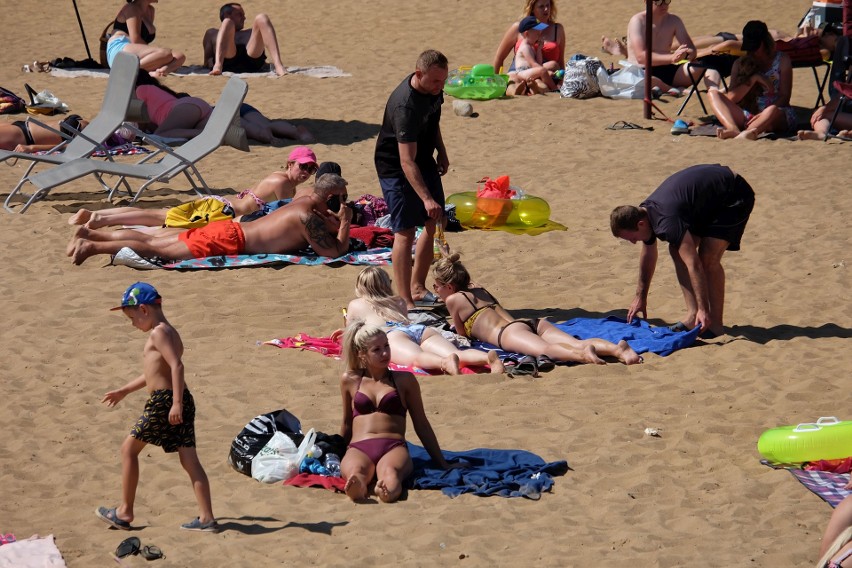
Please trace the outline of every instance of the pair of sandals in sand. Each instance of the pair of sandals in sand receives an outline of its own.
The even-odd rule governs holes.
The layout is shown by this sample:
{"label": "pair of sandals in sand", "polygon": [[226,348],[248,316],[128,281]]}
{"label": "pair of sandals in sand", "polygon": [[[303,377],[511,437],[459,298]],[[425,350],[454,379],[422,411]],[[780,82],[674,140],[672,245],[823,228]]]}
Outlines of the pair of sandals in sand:
{"label": "pair of sandals in sand", "polygon": [[159,559],[165,559],[166,557],[159,547],[152,545],[141,546],[141,540],[137,537],[129,537],[120,543],[114,554],[117,559],[122,559],[128,556],[139,555],[149,561]]}
{"label": "pair of sandals in sand", "polygon": [[503,359],[504,367],[508,376],[511,377],[522,375],[528,375],[534,377],[539,377],[539,371],[546,372],[553,370],[555,367],[555,363],[550,358],[545,355],[541,355],[537,357],[526,355],[519,358],[509,356]]}

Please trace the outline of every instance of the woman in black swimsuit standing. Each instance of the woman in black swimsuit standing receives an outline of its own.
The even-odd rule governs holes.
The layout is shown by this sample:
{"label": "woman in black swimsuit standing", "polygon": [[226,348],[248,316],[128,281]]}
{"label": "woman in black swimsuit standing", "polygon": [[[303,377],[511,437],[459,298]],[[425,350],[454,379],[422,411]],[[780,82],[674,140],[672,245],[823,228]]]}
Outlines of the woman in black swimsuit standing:
{"label": "woman in black swimsuit standing", "polygon": [[459,260],[460,256],[455,253],[438,261],[433,268],[435,293],[444,301],[456,327],[456,332],[495,345],[505,350],[536,357],[538,369],[545,370],[553,366],[552,361],[604,364],[603,356],[614,357],[628,365],[642,362],[642,358],[623,340],[616,344],[597,338],[580,340],[562,331],[545,319],[516,319],[507,312],[486,289],[471,284],[470,275]]}

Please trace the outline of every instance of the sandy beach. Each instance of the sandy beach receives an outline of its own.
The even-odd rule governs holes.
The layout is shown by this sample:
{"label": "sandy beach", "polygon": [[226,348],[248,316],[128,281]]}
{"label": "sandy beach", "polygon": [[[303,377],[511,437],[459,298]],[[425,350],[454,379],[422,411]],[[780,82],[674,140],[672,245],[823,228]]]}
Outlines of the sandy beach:
{"label": "sandy beach", "polygon": [[[444,449],[511,448],[533,451],[548,461],[566,459],[571,467],[539,501],[463,495],[453,500],[436,491],[412,491],[397,505],[357,505],[330,491],[263,485],[233,471],[226,462],[230,441],[253,416],[286,407],[307,427],[334,434],[340,426],[339,362],[311,353],[261,346],[260,341],[297,334],[326,335],[341,325],[340,310],[351,298],[358,267],[287,267],[210,271],[137,271],[96,258],[74,267],[63,252],[72,232],[66,219],[80,207],[110,206],[91,179],[62,185],[23,215],[0,214],[3,395],[0,401],[0,484],[0,533],[54,535],[69,567],[112,566],[111,553],[127,533],[111,530],[92,513],[98,505],[115,506],[120,498],[120,444],[144,405],[144,392],[134,393],[112,410],[99,402],[103,394],[137,376],[145,337],[120,314],[107,311],[136,279],[153,283],[164,297],[164,312],[184,338],[186,380],[196,399],[198,452],[210,480],[220,534],[188,533],[177,528],[198,514],[188,481],[176,458],[150,446],[142,453],[134,535],[167,553],[156,566],[593,566],[812,566],[831,508],[785,473],[760,465],[755,443],[764,429],[831,416],[850,420],[844,376],[852,363],[848,341],[852,337],[849,142],[722,141],[707,137],[671,136],[668,122],[643,120],[641,101],[570,100],[551,95],[473,102],[477,118],[456,117],[447,96],[441,128],[452,166],[443,181],[447,194],[474,190],[480,177],[510,175],[513,184],[549,201],[553,219],[569,228],[533,237],[480,231],[447,234],[473,275],[519,317],[624,316],[636,286],[639,247],[611,237],[608,216],[615,204],[637,204],[673,172],[697,163],[728,164],[752,184],[757,201],[739,252],[726,254],[728,335],[636,366],[561,366],[537,379],[482,375],[422,377],[421,386],[429,418]],[[312,130],[319,159],[340,162],[352,196],[380,193],[372,157],[386,99],[427,47],[444,51],[453,67],[490,62],[502,34],[521,14],[521,0],[415,2],[334,0],[321,6],[258,0],[243,3],[248,15],[267,11],[277,27],[285,65],[335,65],[352,77],[321,79],[303,76],[250,78],[246,103]],[[92,116],[100,106],[106,80],[21,72],[22,64],[62,57],[86,58],[71,2],[50,2],[43,14],[22,5],[6,7],[0,85],[23,95],[23,83],[51,91],[83,117]],[[792,31],[810,3],[719,0],[710,4],[675,0],[671,6],[694,36],[739,31],[748,19],[764,19],[770,28]],[[567,55],[581,53],[618,63],[599,49],[601,35],[624,36],[627,20],[643,3],[626,0],[584,3],[559,1],[558,21],[567,26]],[[285,165],[288,149],[253,144],[248,154],[224,146],[198,164],[205,179],[218,190],[240,190]],[[200,64],[202,31],[218,24],[218,2],[164,0],[157,5],[157,43],[187,52],[187,63]],[[672,264],[662,249],[649,301],[649,317],[654,324],[675,323],[684,311]],[[77,0],[91,49],[97,59],[97,35],[124,2]],[[214,102],[227,80],[221,77],[167,77],[166,85]],[[810,68],[795,70],[792,102],[806,118],[817,94]],[[170,206],[191,198],[185,179],[146,193],[142,207]],[[0,163],[0,196],[3,200],[25,169]],[[619,119],[653,127],[653,132],[605,130]],[[684,114],[695,121],[703,114],[693,99]],[[661,109],[673,116],[680,101],[660,102]],[[647,426],[660,429],[660,438],[645,436]],[[136,556],[126,566],[148,564]]]}

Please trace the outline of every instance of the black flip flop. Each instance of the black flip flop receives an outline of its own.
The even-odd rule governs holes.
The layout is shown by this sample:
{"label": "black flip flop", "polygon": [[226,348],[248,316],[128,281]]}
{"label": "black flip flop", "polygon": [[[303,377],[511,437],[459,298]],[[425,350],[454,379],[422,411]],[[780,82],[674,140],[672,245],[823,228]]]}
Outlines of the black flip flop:
{"label": "black flip flop", "polygon": [[159,547],[152,545],[148,545],[143,547],[139,552],[142,557],[149,561],[159,559],[164,559],[166,557]]}
{"label": "black flip flop", "polygon": [[623,130],[636,130],[653,131],[654,129],[652,126],[644,127],[635,123],[625,121],[621,120],[616,122],[611,125],[606,127],[607,130],[614,130],[618,131]]}
{"label": "black flip flop", "polygon": [[556,366],[552,359],[545,355],[540,355],[536,360],[537,370],[544,372],[548,372],[553,370]]}
{"label": "black flip flop", "polygon": [[138,554],[140,552],[141,540],[137,537],[129,537],[120,543],[114,554],[119,559]]}

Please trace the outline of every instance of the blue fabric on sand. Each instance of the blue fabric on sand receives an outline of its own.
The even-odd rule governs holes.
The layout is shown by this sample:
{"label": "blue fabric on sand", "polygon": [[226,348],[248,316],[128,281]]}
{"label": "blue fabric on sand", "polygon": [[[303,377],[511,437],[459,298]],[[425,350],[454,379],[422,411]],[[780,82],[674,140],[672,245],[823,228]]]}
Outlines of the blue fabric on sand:
{"label": "blue fabric on sand", "polygon": [[539,499],[542,492],[550,490],[554,482],[552,475],[564,475],[569,469],[567,462],[563,460],[547,463],[539,456],[522,450],[476,449],[458,452],[442,451],[444,458],[451,462],[457,459],[469,463],[470,467],[445,470],[435,468],[425,448],[410,443],[406,443],[414,465],[414,470],[408,481],[412,489],[438,489],[452,498],[467,492],[481,496],[524,497],[535,500]]}
{"label": "blue fabric on sand", "polygon": [[700,328],[696,327],[690,331],[678,332],[671,331],[668,327],[653,327],[647,321],[636,319],[629,323],[624,319],[613,316],[603,318],[575,318],[562,323],[553,324],[558,328],[565,332],[581,339],[600,338],[616,343],[622,339],[626,340],[633,350],[640,354],[650,352],[663,356],[667,356],[675,351],[692,345],[698,336]]}

